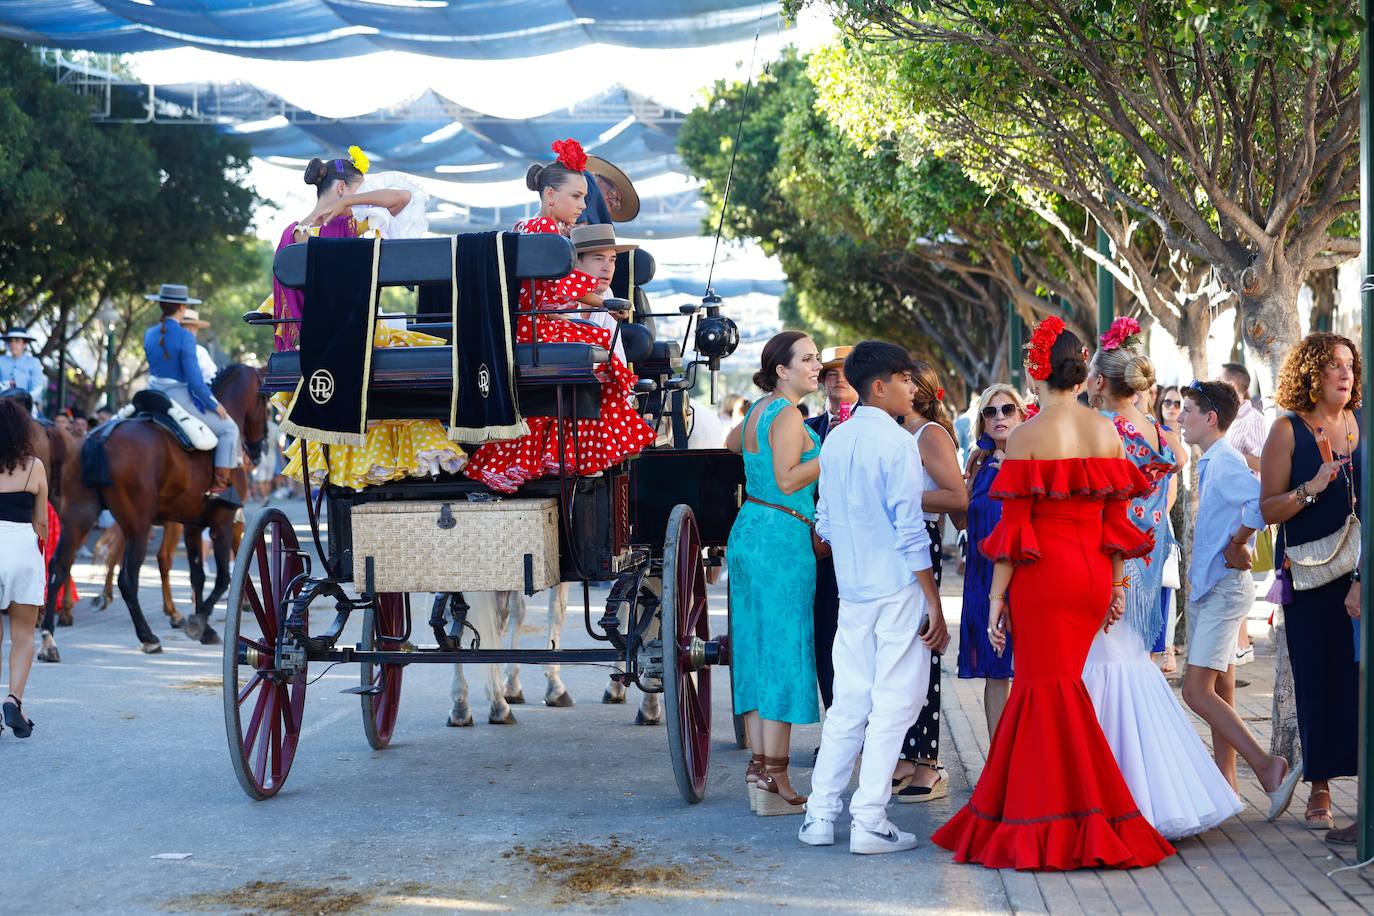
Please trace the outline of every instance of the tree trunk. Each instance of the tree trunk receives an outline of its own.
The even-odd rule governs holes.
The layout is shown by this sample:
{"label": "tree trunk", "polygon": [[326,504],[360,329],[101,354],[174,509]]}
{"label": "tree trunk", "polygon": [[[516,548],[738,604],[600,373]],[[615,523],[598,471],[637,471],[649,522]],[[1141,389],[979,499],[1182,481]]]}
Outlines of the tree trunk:
{"label": "tree trunk", "polygon": [[1240,304],[1245,343],[1255,358],[1251,372],[1259,379],[1262,393],[1272,397],[1279,369],[1286,354],[1301,338],[1297,309],[1297,302],[1301,284],[1295,272],[1285,275],[1272,271],[1265,280],[1254,283],[1240,294]]}
{"label": "tree trunk", "polygon": [[1182,308],[1178,326],[1178,335],[1177,344],[1187,353],[1194,379],[1203,379],[1212,377],[1207,366],[1206,345],[1212,321],[1211,310],[1206,307],[1194,307],[1191,303]]}

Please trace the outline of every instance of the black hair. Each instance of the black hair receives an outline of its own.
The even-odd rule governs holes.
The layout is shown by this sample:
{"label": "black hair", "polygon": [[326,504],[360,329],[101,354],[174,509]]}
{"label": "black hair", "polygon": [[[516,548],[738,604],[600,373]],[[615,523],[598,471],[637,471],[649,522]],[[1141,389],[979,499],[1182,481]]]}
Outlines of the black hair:
{"label": "black hair", "polygon": [[558,161],[546,164],[538,163],[531,165],[526,175],[526,184],[528,189],[537,193],[542,197],[543,191],[548,188],[560,189],[573,177],[582,175],[582,173],[569,168]]}
{"label": "black hair", "polygon": [[800,340],[809,337],[806,333],[794,330],[781,332],[775,335],[765,344],[761,356],[761,369],[754,374],[752,381],[757,387],[766,392],[774,392],[778,382],[777,368],[781,365],[787,365],[792,361],[795,344]]}
{"label": "black hair", "polygon": [[889,379],[894,375],[915,372],[915,365],[908,351],[898,345],[876,340],[865,340],[855,345],[844,361],[844,372],[849,384],[858,394],[861,402],[867,401],[873,382],[879,379]]}
{"label": "black hair", "polygon": [[323,197],[339,181],[351,184],[363,177],[363,173],[348,159],[332,159],[328,163],[318,158],[313,158],[305,169],[304,182],[317,187],[317,197]]}
{"label": "black hair", "polygon": [[165,340],[166,320],[176,313],[182,306],[183,304],[164,301],[159,301],[162,315],[159,320],[159,345],[164,357],[170,357],[170,354],[165,345]]}
{"label": "black hair", "polygon": [[1050,374],[1045,380],[1050,390],[1067,391],[1084,382],[1088,373],[1088,365],[1086,351],[1080,338],[1066,327],[1057,337],[1049,353]]}
{"label": "black hair", "polygon": [[1244,365],[1237,363],[1224,363],[1221,367],[1221,371],[1235,376],[1242,380],[1246,393],[1250,391],[1252,383],[1252,377],[1249,371]]}
{"label": "black hair", "polygon": [[0,398],[0,472],[8,473],[17,470],[24,461],[34,455],[30,438],[30,416],[19,403],[17,398]]}
{"label": "black hair", "polygon": [[1183,396],[1192,399],[1203,412],[1211,411],[1217,413],[1217,427],[1220,432],[1226,432],[1235,420],[1240,406],[1240,399],[1233,386],[1226,382],[1212,381],[1203,381],[1194,386],[1182,389]]}

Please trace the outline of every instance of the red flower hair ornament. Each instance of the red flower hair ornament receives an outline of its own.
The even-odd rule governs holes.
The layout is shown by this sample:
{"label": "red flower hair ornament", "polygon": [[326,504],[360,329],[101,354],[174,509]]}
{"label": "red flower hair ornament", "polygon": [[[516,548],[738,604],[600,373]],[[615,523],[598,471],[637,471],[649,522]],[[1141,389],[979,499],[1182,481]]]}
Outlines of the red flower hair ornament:
{"label": "red flower hair ornament", "polygon": [[1114,320],[1107,332],[1101,335],[1100,342],[1103,350],[1113,350],[1123,347],[1134,348],[1140,346],[1141,327],[1136,319],[1128,317],[1121,317]]}
{"label": "red flower hair ornament", "polygon": [[1048,379],[1051,373],[1050,354],[1057,337],[1065,330],[1065,324],[1061,318],[1051,315],[1043,320],[1033,329],[1027,349],[1026,368],[1032,378],[1042,381]]}
{"label": "red flower hair ornament", "polygon": [[551,146],[552,150],[556,153],[558,162],[570,170],[581,172],[585,169],[587,162],[587,156],[581,144],[575,139],[569,138],[564,140],[554,141]]}

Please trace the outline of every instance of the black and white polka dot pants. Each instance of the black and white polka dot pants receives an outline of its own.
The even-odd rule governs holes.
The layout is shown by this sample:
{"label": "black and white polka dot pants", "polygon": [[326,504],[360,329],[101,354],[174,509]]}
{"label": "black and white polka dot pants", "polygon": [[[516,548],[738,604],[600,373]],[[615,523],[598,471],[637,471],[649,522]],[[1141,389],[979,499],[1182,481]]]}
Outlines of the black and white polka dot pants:
{"label": "black and white polka dot pants", "polygon": [[[940,680],[941,656],[937,653],[932,653],[929,685],[925,702],[916,722],[907,733],[902,745],[901,758],[907,760],[939,761],[940,711]],[[942,580],[942,551],[940,525],[938,521],[927,521],[926,525],[931,541],[932,572],[938,588]]]}

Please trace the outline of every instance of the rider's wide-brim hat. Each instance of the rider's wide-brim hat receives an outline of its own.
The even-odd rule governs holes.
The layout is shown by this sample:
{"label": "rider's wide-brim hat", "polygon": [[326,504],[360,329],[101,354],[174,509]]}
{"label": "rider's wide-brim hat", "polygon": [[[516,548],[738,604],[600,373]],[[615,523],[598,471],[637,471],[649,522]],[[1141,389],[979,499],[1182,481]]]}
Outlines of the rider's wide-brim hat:
{"label": "rider's wide-brim hat", "polygon": [[37,342],[37,339],[31,335],[26,327],[16,326],[8,329],[3,336],[4,340],[18,339],[30,342]]}
{"label": "rider's wide-brim hat", "polygon": [[620,196],[620,206],[612,207],[610,201],[606,201],[612,219],[616,222],[626,222],[634,219],[640,213],[640,200],[632,182],[623,170],[606,160],[594,155],[588,155],[585,172],[600,177],[616,187]]}
{"label": "rider's wide-brim hat", "polygon": [[178,323],[184,327],[194,327],[200,329],[204,329],[210,327],[210,323],[201,319],[196,309],[189,308],[185,310]]}
{"label": "rider's wide-brim hat", "polygon": [[187,286],[180,284],[161,284],[159,292],[155,294],[145,294],[145,299],[154,301],[184,304],[201,304],[202,300],[189,297]]}
{"label": "rider's wide-brim hat", "polygon": [[617,252],[631,251],[638,248],[638,244],[617,242],[613,226],[608,224],[575,225],[570,231],[569,238],[573,245],[575,253],[579,255],[587,252],[601,250],[613,250]]}
{"label": "rider's wide-brim hat", "polygon": [[835,369],[842,368],[844,362],[847,357],[853,350],[853,346],[836,346],[823,348],[821,355],[822,369]]}

